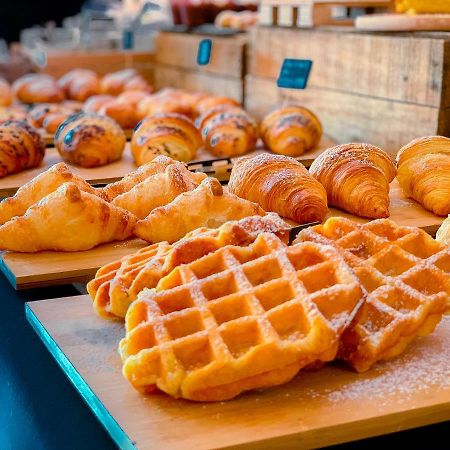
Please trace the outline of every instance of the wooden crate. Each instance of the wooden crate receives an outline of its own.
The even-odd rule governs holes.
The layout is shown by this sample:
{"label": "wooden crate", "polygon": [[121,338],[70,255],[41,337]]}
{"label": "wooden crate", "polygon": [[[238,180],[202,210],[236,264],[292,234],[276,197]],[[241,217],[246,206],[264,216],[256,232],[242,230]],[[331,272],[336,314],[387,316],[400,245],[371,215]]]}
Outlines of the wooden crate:
{"label": "wooden crate", "polygon": [[[258,118],[275,105],[287,100],[299,102],[316,112],[322,121],[327,134],[337,142],[365,141],[382,147],[394,156],[401,146],[419,136],[440,134],[450,137],[450,33],[430,33],[395,35],[385,35],[332,30],[298,30],[260,27],[252,31],[249,44],[249,70],[246,80],[246,108]],[[313,59],[313,67],[307,88],[303,90],[277,89],[276,80],[284,58]]]}
{"label": "wooden crate", "polygon": [[154,77],[155,85],[158,88],[169,86],[209,92],[230,97],[242,102],[244,98],[244,86],[243,79],[245,71],[245,57],[246,37],[242,35],[227,37],[209,37],[213,42],[210,64],[201,67],[197,63],[197,54],[199,42],[208,37],[203,35],[163,32],[158,35],[156,42],[155,67]]}

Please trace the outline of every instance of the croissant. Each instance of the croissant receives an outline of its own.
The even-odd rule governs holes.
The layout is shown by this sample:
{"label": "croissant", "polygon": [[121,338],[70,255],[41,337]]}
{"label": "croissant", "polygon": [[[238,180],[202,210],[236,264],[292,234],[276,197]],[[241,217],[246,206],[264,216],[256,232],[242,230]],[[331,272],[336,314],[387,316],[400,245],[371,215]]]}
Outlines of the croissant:
{"label": "croissant", "polygon": [[230,178],[229,186],[230,191],[240,197],[259,204],[264,210],[276,212],[283,217],[291,219],[298,223],[309,223],[323,220],[327,213],[327,195],[323,186],[309,174],[305,167],[293,158],[278,155],[260,154],[254,157],[244,157],[239,159],[233,167]]}
{"label": "croissant", "polygon": [[102,198],[106,199],[107,201],[111,201],[118,196],[127,192],[134,188],[138,184],[142,182],[149,177],[159,173],[163,173],[168,166],[176,163],[176,161],[163,155],[160,155],[151,162],[141,166],[137,170],[130,173],[120,180],[114,183],[112,183],[100,189]]}
{"label": "croissant", "polygon": [[79,188],[86,192],[96,195],[97,191],[84,180],[71,172],[69,168],[66,164],[61,162],[54,165],[44,172],[40,174],[21,187],[19,189],[13,197],[6,198],[0,202],[0,225],[14,217],[23,215],[29,207],[36,203],[49,194],[53,192],[63,184],[69,182],[76,184]]}
{"label": "croissant", "polygon": [[320,121],[312,112],[305,108],[293,105],[279,108],[265,116],[261,123],[260,128],[261,138],[268,149],[275,153],[294,157],[302,154],[316,147],[320,141],[322,134],[322,127]]}
{"label": "croissant", "polygon": [[63,114],[67,117],[76,111],[62,104],[56,104],[42,103],[38,104],[30,109],[27,116],[27,121],[34,127],[38,128],[42,128],[44,121],[48,115],[56,113]]}
{"label": "croissant", "polygon": [[157,242],[166,241],[172,243],[182,238],[191,231],[201,227],[216,228],[228,221],[256,215],[262,216],[266,214],[259,205],[240,198],[231,193],[221,185],[217,179],[207,178],[196,189],[181,194],[167,205],[155,209],[144,219],[137,222],[135,229],[135,234],[148,242]]}
{"label": "croissant", "polygon": [[397,178],[406,196],[412,198],[437,215],[444,216],[450,214],[450,139],[446,137],[435,136],[421,138],[413,141],[401,149],[397,156],[398,171]]}
{"label": "croissant", "polygon": [[135,130],[131,142],[131,151],[137,165],[141,165],[149,162],[159,155],[166,155],[180,161],[187,161],[191,160],[195,157],[197,150],[202,144],[200,133],[191,120],[184,116],[179,114],[159,114],[142,120]]}
{"label": "croissant", "polygon": [[193,117],[192,105],[184,95],[177,91],[164,91],[156,94],[147,96],[140,100],[137,105],[137,114],[141,117],[147,117],[159,114],[167,114],[172,113],[181,114],[189,118]]}
{"label": "croissant", "polygon": [[83,101],[92,96],[100,93],[100,80],[98,76],[94,71],[87,69],[75,69],[70,71],[58,80],[58,84],[65,93],[66,97],[78,101]]}
{"label": "croissant", "polygon": [[195,189],[198,185],[207,176],[202,173],[194,173],[189,171],[183,163],[178,162],[168,166],[164,173],[159,173],[147,178],[127,192],[114,198],[112,204],[127,210],[136,215],[139,219],[143,219],[155,208],[166,205],[176,198],[180,194]]}
{"label": "croissant", "polygon": [[42,124],[42,128],[48,133],[52,135],[56,133],[60,125],[66,120],[67,120],[72,113],[70,112],[65,112],[61,111],[59,112],[55,112],[47,114],[44,119]]}
{"label": "croissant", "polygon": [[445,219],[438,231],[436,235],[436,239],[437,241],[450,246],[450,216],[446,219]]}
{"label": "croissant", "polygon": [[107,164],[117,160],[121,158],[126,142],[126,138],[122,129],[115,121],[108,117],[95,114],[81,114],[71,116],[59,127],[55,136],[55,146],[61,156],[66,161],[84,167],[95,167]]}
{"label": "croissant", "polygon": [[128,104],[136,108],[140,101],[149,96],[149,92],[142,90],[127,90],[129,91],[125,91],[116,97],[116,101],[119,103]]}
{"label": "croissant", "polygon": [[233,99],[228,97],[223,97],[211,95],[206,96],[198,101],[195,106],[195,110],[197,117],[205,114],[209,111],[219,106],[223,106],[225,105],[233,107],[240,107],[240,103]]}
{"label": "croissant", "polygon": [[64,92],[58,85],[54,78],[45,74],[28,74],[19,78],[13,83],[12,88],[15,96],[20,102],[29,104],[34,103],[57,103],[64,100]]}
{"label": "croissant", "polygon": [[14,105],[9,107],[0,107],[0,125],[8,121],[14,120],[15,121],[27,121],[27,109],[22,105]]}
{"label": "croissant", "polygon": [[81,251],[90,249],[100,244],[117,240],[123,240],[131,236],[136,220],[135,216],[129,212],[108,203],[97,196],[83,191],[75,183],[65,183],[56,190],[29,208],[23,216],[15,217],[0,227],[0,249],[21,252],[35,252],[47,250],[62,251]]}
{"label": "croissant", "polygon": [[11,87],[10,85],[4,78],[0,77],[0,107],[9,106],[12,104],[13,97]]}
{"label": "croissant", "polygon": [[116,100],[111,101],[106,103],[101,106],[98,111],[99,114],[108,116],[115,120],[123,129],[132,129],[136,126],[140,119],[134,106],[128,103],[120,102]]}
{"label": "croissant", "polygon": [[38,131],[25,122],[11,120],[0,125],[0,178],[29,168],[37,167],[41,162],[45,155],[46,146],[44,141]]}
{"label": "croissant", "polygon": [[98,94],[100,95],[95,95],[86,100],[83,107],[83,111],[89,113],[98,113],[98,112],[103,105],[110,103],[110,102],[115,100],[115,97],[111,95],[105,94]]}
{"label": "croissant", "polygon": [[241,108],[232,108],[230,109],[219,109],[209,115],[207,120],[204,120],[202,126],[202,135],[204,139],[204,147],[214,155],[220,157],[230,157],[239,155],[255,149],[258,136],[257,126],[254,120]]}
{"label": "croissant", "polygon": [[310,173],[325,187],[328,197],[328,203],[358,216],[369,218],[384,218],[389,217],[389,186],[396,174],[396,168],[386,152],[374,146],[367,144],[345,144],[328,149],[317,158],[310,167]]}
{"label": "croissant", "polygon": [[134,69],[127,69],[108,74],[103,77],[101,81],[101,92],[107,94],[116,96],[127,90],[137,90],[135,89],[144,90],[150,92],[151,88],[142,76]]}

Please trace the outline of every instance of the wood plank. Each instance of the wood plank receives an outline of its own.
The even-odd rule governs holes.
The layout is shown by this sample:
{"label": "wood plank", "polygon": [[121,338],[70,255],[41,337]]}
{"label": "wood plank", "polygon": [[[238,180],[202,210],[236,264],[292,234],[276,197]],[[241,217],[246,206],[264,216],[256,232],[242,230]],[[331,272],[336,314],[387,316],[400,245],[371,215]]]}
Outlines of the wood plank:
{"label": "wood plank", "polygon": [[423,106],[370,97],[322,88],[309,87],[303,90],[278,89],[274,80],[247,75],[246,80],[246,109],[256,117],[260,118],[273,107],[287,101],[295,101],[309,108],[317,114],[322,122],[327,133],[332,139],[339,143],[354,142],[367,142],[385,149],[394,158],[401,147],[417,137],[439,134],[445,134],[450,127],[448,120],[449,116],[443,117],[441,111],[437,108],[429,106]]}
{"label": "wood plank", "polygon": [[360,30],[371,31],[450,31],[450,14],[419,14],[415,15],[409,14],[374,14],[357,17],[355,21],[355,27]]}
{"label": "wood plank", "polygon": [[386,363],[380,363],[364,374],[357,374],[341,365],[329,365],[318,371],[304,371],[288,384],[264,391],[243,395],[232,401],[202,404],[173,399],[165,395],[142,396],[135,391],[122,376],[117,346],[124,333],[122,324],[103,320],[95,316],[88,296],[83,296],[29,303],[25,306],[27,318],[56,360],[120,448],[138,448],[142,450],[153,448],[176,449],[243,448],[262,449],[285,448],[307,449],[331,445],[450,420],[450,318],[446,316],[432,335],[414,342],[401,357]]}
{"label": "wood plank", "polygon": [[313,67],[308,84],[309,88],[326,88],[331,90],[411,103],[439,107],[443,101],[445,106],[450,106],[450,99],[444,90],[443,75],[448,78],[450,69],[445,58],[445,46],[450,38],[450,33],[446,33],[447,39],[430,39],[421,35],[414,37],[410,34],[406,36],[380,35],[319,30],[305,30],[275,29],[264,27],[255,27],[251,32],[249,44],[252,50],[248,54],[249,75],[276,80],[284,58],[313,59]]}
{"label": "wood plank", "polygon": [[247,39],[245,35],[239,35],[231,37],[211,37],[213,44],[211,54],[211,58],[209,64],[200,67],[197,63],[197,54],[199,42],[206,38],[200,35],[162,32],[158,34],[156,41],[156,53],[155,55],[156,63],[181,69],[187,69],[202,72],[212,73],[224,76],[242,78],[244,73],[244,58],[245,46]]}
{"label": "wood plank", "polygon": [[181,88],[193,91],[200,91],[230,97],[242,103],[244,99],[243,82],[239,76],[233,77],[214,74],[209,74],[205,72],[174,68],[169,66],[157,65],[155,68],[154,79],[155,87],[158,89],[165,87],[170,87]]}

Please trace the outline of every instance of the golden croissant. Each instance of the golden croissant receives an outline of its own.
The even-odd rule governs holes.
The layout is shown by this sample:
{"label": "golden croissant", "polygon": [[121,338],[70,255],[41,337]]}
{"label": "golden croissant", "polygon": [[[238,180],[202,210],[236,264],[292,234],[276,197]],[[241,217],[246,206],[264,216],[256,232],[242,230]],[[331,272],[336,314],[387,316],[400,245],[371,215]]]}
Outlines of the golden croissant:
{"label": "golden croissant", "polygon": [[261,138],[268,149],[275,153],[295,157],[300,155],[316,147],[320,141],[322,134],[322,126],[318,118],[310,111],[306,108],[294,105],[280,107],[268,114],[262,121],[260,127]]}
{"label": "golden croissant", "polygon": [[372,218],[384,218],[389,217],[389,186],[396,174],[396,168],[386,152],[377,147],[368,144],[358,143],[351,143],[338,146],[328,149],[317,158],[310,167],[310,173],[326,188],[329,204],[361,217]]}
{"label": "golden croissant", "polygon": [[136,215],[139,219],[143,219],[155,208],[166,205],[176,198],[180,194],[195,189],[198,185],[207,176],[201,172],[196,174],[189,171],[183,163],[178,162],[168,166],[164,173],[159,173],[149,177],[134,187],[129,191],[117,196],[112,202],[112,204],[127,210]]}
{"label": "golden croissant", "polygon": [[217,179],[207,178],[194,190],[181,194],[177,198],[167,205],[154,209],[145,219],[138,222],[135,228],[135,234],[148,242],[157,242],[166,241],[172,243],[182,238],[189,232],[201,227],[216,228],[228,221],[241,219],[245,217],[257,215],[265,215],[264,210],[256,204],[239,198],[221,186]]}
{"label": "golden croissant", "polygon": [[69,168],[66,164],[61,162],[54,165],[44,172],[40,174],[24,185],[19,189],[13,197],[7,198],[0,202],[0,225],[14,217],[23,215],[29,207],[36,203],[57,189],[65,183],[70,182],[74,183],[81,189],[92,194],[96,194],[97,190],[90,186],[87,182],[71,172]]}
{"label": "golden croissant", "polygon": [[411,198],[422,204],[425,208],[440,216],[444,216],[450,214],[450,139],[446,137],[435,136],[421,138],[413,141],[401,149],[397,156],[398,171],[397,178],[406,196]]}
{"label": "golden croissant", "polygon": [[123,240],[131,236],[137,219],[133,214],[108,203],[97,196],[83,191],[75,183],[65,183],[56,190],[28,209],[24,216],[15,217],[0,227],[0,249],[21,252],[35,252],[47,250],[62,251],[78,251],[87,250],[103,243],[119,240]]}
{"label": "golden croissant", "polygon": [[264,210],[276,212],[283,217],[291,219],[298,223],[304,223],[322,221],[327,213],[327,195],[323,186],[311,176],[303,165],[294,159],[286,156],[266,154],[261,154],[256,156],[240,158],[233,167],[229,184],[230,191],[242,198],[258,203]]}
{"label": "golden croissant", "polygon": [[150,162],[140,167],[136,170],[130,173],[120,180],[114,183],[109,184],[103,188],[99,189],[103,198],[108,201],[112,201],[116,197],[129,191],[137,185],[149,177],[159,173],[163,173],[168,166],[176,163],[176,161],[166,156],[160,155]]}

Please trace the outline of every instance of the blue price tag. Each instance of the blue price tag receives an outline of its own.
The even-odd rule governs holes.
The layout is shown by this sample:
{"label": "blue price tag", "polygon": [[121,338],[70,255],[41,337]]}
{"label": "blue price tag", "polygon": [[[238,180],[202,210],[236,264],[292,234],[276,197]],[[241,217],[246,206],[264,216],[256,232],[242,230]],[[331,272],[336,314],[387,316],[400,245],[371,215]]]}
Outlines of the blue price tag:
{"label": "blue price tag", "polygon": [[199,44],[197,57],[197,61],[198,65],[208,65],[211,57],[212,43],[211,39],[203,39]]}
{"label": "blue price tag", "polygon": [[307,85],[308,80],[311,70],[313,62],[311,60],[285,59],[282,66],[277,82],[277,86],[281,88],[301,89],[305,89]]}

